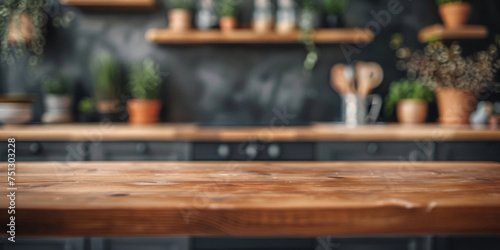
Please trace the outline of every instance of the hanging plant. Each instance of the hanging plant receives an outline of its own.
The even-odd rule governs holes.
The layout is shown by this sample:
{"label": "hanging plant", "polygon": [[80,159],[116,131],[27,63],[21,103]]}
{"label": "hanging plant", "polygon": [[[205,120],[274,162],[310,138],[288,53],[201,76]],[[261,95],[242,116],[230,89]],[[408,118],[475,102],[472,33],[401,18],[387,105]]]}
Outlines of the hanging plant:
{"label": "hanging plant", "polygon": [[32,66],[38,64],[42,59],[46,42],[45,38],[46,32],[46,27],[49,15],[54,18],[54,24],[64,23],[63,27],[67,27],[69,22],[73,19],[74,13],[70,12],[63,17],[59,11],[59,3],[55,0],[4,0],[0,6],[0,15],[1,57],[1,61],[10,64],[14,62],[15,58],[25,55],[29,55],[29,62]]}
{"label": "hanging plant", "polygon": [[315,43],[313,39],[314,32],[317,26],[317,14],[316,7],[313,1],[307,0],[303,0],[299,3],[301,4],[301,13],[300,18],[299,25],[302,31],[302,40],[308,53],[304,62],[304,71],[309,74],[314,68],[317,62],[319,56],[317,48]]}

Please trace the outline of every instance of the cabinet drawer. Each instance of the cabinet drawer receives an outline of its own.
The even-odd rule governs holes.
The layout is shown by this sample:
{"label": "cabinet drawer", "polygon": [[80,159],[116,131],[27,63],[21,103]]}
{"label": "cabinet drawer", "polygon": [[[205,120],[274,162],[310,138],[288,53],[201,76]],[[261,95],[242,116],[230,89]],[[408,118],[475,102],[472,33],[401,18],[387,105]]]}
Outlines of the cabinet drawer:
{"label": "cabinet drawer", "polygon": [[39,239],[17,238],[15,243],[10,243],[10,241],[5,241],[5,244],[2,249],[2,244],[0,244],[0,249],[7,250],[84,250],[84,239],[80,238],[55,238]]}
{"label": "cabinet drawer", "polygon": [[323,142],[318,144],[317,159],[321,161],[430,161],[434,159],[435,146],[433,142]]}
{"label": "cabinet drawer", "polygon": [[[15,151],[16,161],[84,161],[88,159],[88,144],[85,142],[48,142],[26,141],[16,141],[15,146]],[[1,146],[0,153],[2,162],[7,160],[7,143],[2,143]]]}
{"label": "cabinet drawer", "polygon": [[186,237],[171,237],[159,238],[152,237],[148,238],[93,238],[91,242],[91,250],[140,250],[144,249],[151,250],[189,250],[189,239]]}
{"label": "cabinet drawer", "polygon": [[186,142],[101,142],[94,144],[90,144],[90,159],[93,161],[185,161],[189,160],[190,145]]}
{"label": "cabinet drawer", "polygon": [[493,161],[500,162],[500,142],[443,142],[438,144],[438,159],[444,161]]}

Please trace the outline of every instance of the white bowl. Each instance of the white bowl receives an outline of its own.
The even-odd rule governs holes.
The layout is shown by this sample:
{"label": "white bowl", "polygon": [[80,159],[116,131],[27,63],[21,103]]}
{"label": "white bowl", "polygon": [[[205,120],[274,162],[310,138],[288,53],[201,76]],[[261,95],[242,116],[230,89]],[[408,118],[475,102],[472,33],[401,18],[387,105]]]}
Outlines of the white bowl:
{"label": "white bowl", "polygon": [[30,122],[33,118],[32,107],[32,103],[18,103],[0,102],[0,122],[6,124],[17,124],[26,123]]}

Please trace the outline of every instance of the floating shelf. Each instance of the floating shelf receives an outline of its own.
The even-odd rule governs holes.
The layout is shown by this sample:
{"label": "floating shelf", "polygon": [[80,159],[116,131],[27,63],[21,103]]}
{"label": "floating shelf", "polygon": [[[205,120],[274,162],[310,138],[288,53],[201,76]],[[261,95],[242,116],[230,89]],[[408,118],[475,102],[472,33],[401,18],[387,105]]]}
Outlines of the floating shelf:
{"label": "floating shelf", "polygon": [[[259,34],[250,29],[241,29],[230,32],[222,32],[219,30],[200,31],[196,30],[184,32],[174,32],[168,29],[151,29],[146,34],[146,39],[152,43],[169,44],[199,44],[210,43],[214,44],[223,43],[246,44],[257,43],[296,43],[302,41],[302,33],[298,31],[287,34],[267,33]],[[374,34],[370,30],[362,29],[321,29],[314,32],[313,38],[316,43],[370,43],[374,38]]]}
{"label": "floating shelf", "polygon": [[465,26],[455,29],[451,29],[447,28],[440,24],[436,24],[422,29],[419,33],[419,40],[424,43],[434,40],[441,40],[464,39],[477,39],[486,38],[488,35],[488,29],[484,26]]}
{"label": "floating shelf", "polygon": [[99,9],[120,9],[137,10],[135,9],[143,10],[147,10],[156,8],[156,0],[61,0],[62,4],[78,7],[84,8]]}

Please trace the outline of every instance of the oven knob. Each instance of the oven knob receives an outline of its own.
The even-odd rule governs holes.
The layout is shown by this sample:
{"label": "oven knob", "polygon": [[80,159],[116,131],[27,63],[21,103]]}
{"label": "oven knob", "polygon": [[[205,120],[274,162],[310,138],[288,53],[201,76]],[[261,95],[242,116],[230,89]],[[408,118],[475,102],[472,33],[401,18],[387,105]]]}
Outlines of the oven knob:
{"label": "oven knob", "polygon": [[227,159],[229,157],[230,153],[230,149],[229,145],[225,144],[222,144],[218,146],[217,151],[218,156],[222,158],[223,159]]}
{"label": "oven knob", "polygon": [[248,160],[253,160],[257,157],[258,151],[257,145],[253,144],[249,144],[245,149],[245,153],[247,157]]}
{"label": "oven knob", "polygon": [[40,143],[36,142],[29,144],[29,151],[33,154],[35,154],[40,153],[41,149],[41,147]]}
{"label": "oven knob", "polygon": [[275,159],[279,158],[281,152],[280,147],[276,144],[272,144],[268,146],[268,150],[267,151],[268,155],[271,159]]}

